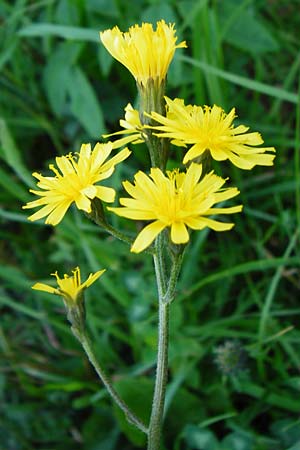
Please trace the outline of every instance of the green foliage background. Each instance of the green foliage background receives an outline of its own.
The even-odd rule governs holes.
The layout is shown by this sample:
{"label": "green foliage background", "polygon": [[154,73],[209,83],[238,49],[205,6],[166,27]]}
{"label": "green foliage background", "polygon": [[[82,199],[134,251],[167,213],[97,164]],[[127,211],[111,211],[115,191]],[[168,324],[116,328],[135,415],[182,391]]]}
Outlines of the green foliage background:
{"label": "green foliage background", "polygon": [[[172,305],[170,363],[165,432],[165,449],[183,450],[296,450],[300,448],[300,375],[299,287],[300,168],[299,164],[300,106],[299,94],[300,38],[299,0],[138,1],[78,0],[1,0],[0,5],[0,217],[1,225],[0,356],[0,448],[4,450],[42,449],[131,450],[145,447],[143,437],[126,424],[123,415],[115,409],[71,333],[59,298],[30,290],[35,281],[50,282],[49,274],[57,269],[61,275],[80,264],[84,275],[103,267],[109,270],[87,293],[88,323],[99,358],[113,377],[116,388],[141,415],[148,417],[152,393],[156,345],[156,295],[150,255],[129,255],[128,248],[105,234],[74,209],[57,228],[46,227],[42,222],[30,224],[21,206],[31,198],[27,189],[34,186],[31,171],[46,173],[55,156],[78,150],[82,142],[96,142],[105,131],[116,131],[126,103],[136,103],[136,90],[133,78],[99,43],[98,31],[117,25],[123,30],[135,23],[163,19],[176,23],[179,38],[187,41],[189,49],[178,51],[169,73],[168,95],[182,97],[192,104],[219,104],[228,112],[235,105],[239,117],[236,121],[262,133],[266,144],[278,148],[274,168],[256,168],[250,172],[236,169],[226,162],[214,168],[240,189],[244,212],[235,216],[236,227],[228,233],[196,232],[188,249],[178,288],[178,300]],[[242,370],[227,374],[215,365],[216,349],[224,356],[227,341],[238,341],[246,356]],[[120,190],[120,180],[131,177],[138,168],[147,169],[149,164],[146,150],[137,145],[133,157],[115,172],[112,183]],[[115,226],[125,226],[125,221],[112,216]],[[174,149],[174,161],[182,150]]]}

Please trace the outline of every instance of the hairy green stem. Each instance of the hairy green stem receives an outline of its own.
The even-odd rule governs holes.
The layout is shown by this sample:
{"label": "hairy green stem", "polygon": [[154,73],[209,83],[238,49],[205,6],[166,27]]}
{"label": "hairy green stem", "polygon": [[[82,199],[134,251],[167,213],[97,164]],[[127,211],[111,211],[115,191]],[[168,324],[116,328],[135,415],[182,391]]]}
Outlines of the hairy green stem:
{"label": "hairy green stem", "polygon": [[102,222],[101,225],[104,229],[106,231],[113,236],[118,239],[122,241],[131,245],[132,245],[133,241],[133,239],[121,232],[106,222]]}
{"label": "hairy green stem", "polygon": [[153,257],[155,270],[156,279],[159,296],[159,299],[162,299],[165,294],[168,285],[166,261],[166,236],[162,231],[157,237],[155,243],[155,253],[158,257]]}
{"label": "hairy green stem", "polygon": [[164,295],[163,296],[162,301],[165,303],[170,303],[174,300],[175,296],[175,292],[178,278],[181,268],[183,256],[183,252],[174,256],[172,268],[169,280],[167,289]]}
{"label": "hairy green stem", "polygon": [[153,398],[152,410],[150,420],[148,436],[148,450],[159,450],[160,446],[164,408],[168,366],[168,345],[169,323],[169,304],[164,302],[160,298],[159,305],[159,315],[158,338],[158,345],[157,362],[155,386]]}
{"label": "hairy green stem", "polygon": [[[103,229],[116,238],[122,241],[131,245],[132,245],[134,241],[135,240],[131,238],[118,230],[106,222],[101,223],[101,225],[103,228]],[[151,254],[153,255],[155,250],[151,247],[147,247],[149,248],[145,249],[145,253]]]}
{"label": "hairy green stem", "polygon": [[94,368],[97,374],[109,393],[112,398],[124,413],[128,421],[137,427],[141,431],[146,434],[148,433],[148,430],[144,423],[132,412],[124,401],[120,398],[118,394],[113,387],[108,377],[99,364],[92,349],[89,339],[85,331],[72,330],[80,342],[90,362]]}
{"label": "hairy green stem", "polygon": [[[86,215],[95,223],[102,228],[111,235],[116,238],[132,246],[134,239],[120,231],[108,223],[106,219],[105,214],[102,203],[99,199],[95,198],[97,199],[93,199],[92,206],[92,212]],[[145,252],[150,254],[154,254],[154,250],[153,247],[150,247],[145,250]]]}
{"label": "hairy green stem", "polygon": [[159,450],[160,448],[164,410],[168,368],[168,352],[169,330],[169,312],[170,304],[174,298],[177,280],[180,270],[182,259],[182,253],[174,255],[168,283],[166,283],[165,265],[166,249],[162,235],[156,239],[156,252],[153,257],[158,291],[159,301],[158,345],[157,360],[156,375],[152,407],[148,435],[148,450]]}

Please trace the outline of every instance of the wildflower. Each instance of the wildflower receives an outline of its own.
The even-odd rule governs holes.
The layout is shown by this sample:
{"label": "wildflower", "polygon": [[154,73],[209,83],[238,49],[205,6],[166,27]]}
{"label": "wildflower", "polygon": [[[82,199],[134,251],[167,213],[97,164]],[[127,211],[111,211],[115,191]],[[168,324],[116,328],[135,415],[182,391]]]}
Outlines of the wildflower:
{"label": "wildflower", "polygon": [[146,136],[143,132],[143,126],[140,120],[138,111],[134,109],[129,102],[125,108],[125,120],[123,119],[119,120],[120,126],[125,129],[111,134],[103,135],[104,139],[105,138],[118,135],[129,135],[119,139],[118,139],[112,143],[114,149],[119,148],[129,143],[136,144],[144,142],[146,140]]}
{"label": "wildflower", "polygon": [[57,272],[51,275],[55,276],[58,287],[55,288],[46,284],[38,283],[32,286],[32,289],[47,292],[53,294],[60,295],[63,299],[66,309],[68,319],[72,325],[72,331],[79,340],[81,334],[85,327],[85,315],[84,290],[96,281],[106,270],[99,270],[93,274],[91,273],[85,282],[81,283],[80,268],[78,267],[72,270],[73,276],[66,275],[65,273],[64,278],[60,278]]}
{"label": "wildflower", "polygon": [[105,271],[105,269],[97,271],[93,274],[91,273],[85,282],[81,283],[80,267],[76,267],[72,272],[74,276],[70,276],[64,273],[64,278],[60,278],[57,272],[50,274],[56,277],[58,287],[55,288],[46,284],[41,283],[37,283],[32,286],[32,289],[46,292],[62,296],[65,301],[68,305],[75,305],[82,296],[83,291],[97,280]]}
{"label": "wildflower", "polygon": [[41,209],[29,217],[29,220],[34,221],[47,216],[45,223],[53,225],[57,225],[63,218],[70,205],[75,202],[77,208],[88,213],[91,213],[91,199],[98,198],[106,202],[113,202],[115,197],[115,189],[108,187],[95,184],[110,177],[114,171],[116,165],[128,157],[131,152],[126,148],[110,159],[106,161],[113,148],[112,143],[103,144],[97,143],[92,152],[90,144],[82,144],[79,154],[57,157],[56,162],[58,169],[51,164],[49,168],[54,172],[55,176],[49,177],[45,177],[37,173],[33,173],[33,176],[39,180],[37,186],[42,190],[29,190],[42,198],[28,203],[22,208],[29,208],[42,207]]}
{"label": "wildflower", "polygon": [[140,85],[146,86],[148,80],[152,79],[162,83],[166,77],[167,71],[175,52],[176,48],[186,47],[185,41],[176,45],[177,37],[175,36],[176,32],[174,28],[174,24],[167,25],[164,20],[157,22],[157,26],[155,32],[151,23],[143,23],[141,26],[135,25],[129,28],[128,32],[122,33],[117,26],[99,33],[103,44],[113,57],[126,67],[131,73]]}
{"label": "wildflower", "polygon": [[207,227],[217,231],[229,230],[233,227],[233,223],[222,223],[205,216],[222,213],[229,214],[241,211],[242,205],[226,208],[213,208],[213,204],[235,197],[239,192],[237,188],[222,188],[226,180],[216,175],[211,171],[199,182],[202,172],[202,165],[192,163],[184,174],[176,170],[167,173],[167,177],[159,168],[152,168],[149,176],[140,171],[135,176],[134,185],[127,181],[122,184],[132,198],[121,198],[120,203],[124,207],[107,208],[118,215],[134,220],[143,220],[152,221],[139,234],[132,246],[131,251],[137,253],[141,252],[151,244],[159,233],[167,227],[171,227],[170,240],[176,244],[183,244],[189,241],[188,227],[195,230],[200,230]]}
{"label": "wildflower", "polygon": [[232,123],[235,116],[235,109],[233,108],[228,115],[219,107],[215,105],[212,107],[205,106],[204,108],[194,105],[184,105],[184,101],[180,99],[171,100],[165,96],[167,107],[167,116],[165,117],[153,111],[151,116],[159,125],[150,127],[158,131],[156,135],[160,137],[170,138],[172,143],[177,146],[185,147],[191,143],[192,146],[185,155],[183,161],[184,164],[200,156],[208,149],[213,159],[220,161],[228,159],[235,165],[242,169],[250,169],[257,165],[269,166],[273,164],[274,155],[267,153],[276,151],[273,147],[265,147],[255,148],[264,142],[258,132],[247,133],[249,128],[243,125],[235,127]]}

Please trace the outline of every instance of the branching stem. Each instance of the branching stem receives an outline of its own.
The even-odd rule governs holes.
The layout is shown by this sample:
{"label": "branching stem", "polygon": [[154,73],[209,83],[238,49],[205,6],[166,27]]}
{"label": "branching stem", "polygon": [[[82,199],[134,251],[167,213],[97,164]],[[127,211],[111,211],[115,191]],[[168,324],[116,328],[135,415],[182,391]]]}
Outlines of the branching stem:
{"label": "branching stem", "polygon": [[141,431],[146,434],[148,433],[148,430],[144,423],[130,410],[128,406],[120,397],[113,387],[107,375],[101,367],[98,362],[91,345],[88,337],[85,331],[81,331],[80,333],[75,330],[72,330],[80,342],[90,362],[94,368],[97,374],[109,393],[112,398],[124,413],[128,421],[137,427]]}
{"label": "branching stem", "polygon": [[182,262],[182,253],[175,255],[173,260],[169,278],[166,284],[165,263],[166,250],[164,246],[163,238],[159,237],[156,241],[156,252],[153,257],[158,291],[159,320],[158,327],[158,342],[157,363],[155,384],[149,428],[148,437],[148,450],[159,450],[160,448],[166,389],[168,366],[168,352],[169,330],[169,312],[170,304],[174,298],[177,280]]}

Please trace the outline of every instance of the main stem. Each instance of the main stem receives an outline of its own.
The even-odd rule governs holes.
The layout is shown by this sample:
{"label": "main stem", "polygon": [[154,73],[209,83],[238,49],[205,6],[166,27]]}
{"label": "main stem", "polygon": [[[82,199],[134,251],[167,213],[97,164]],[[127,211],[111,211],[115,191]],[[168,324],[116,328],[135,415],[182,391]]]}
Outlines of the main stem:
{"label": "main stem", "polygon": [[158,303],[159,311],[158,334],[158,344],[157,363],[155,384],[151,414],[148,432],[148,450],[159,450],[160,446],[164,408],[168,366],[168,352],[169,318],[169,304],[166,300],[166,293],[168,289],[166,277],[164,260],[165,254],[164,241],[162,233],[156,240],[156,252],[153,256],[159,299]]}
{"label": "main stem", "polygon": [[165,302],[164,303],[160,297],[159,302],[159,314],[158,337],[158,345],[157,362],[155,386],[153,400],[152,409],[148,434],[148,450],[159,450],[160,446],[165,397],[167,379],[168,361],[168,345],[169,323],[169,304]]}

